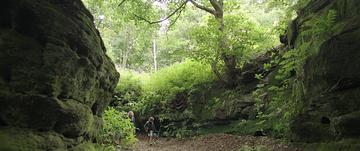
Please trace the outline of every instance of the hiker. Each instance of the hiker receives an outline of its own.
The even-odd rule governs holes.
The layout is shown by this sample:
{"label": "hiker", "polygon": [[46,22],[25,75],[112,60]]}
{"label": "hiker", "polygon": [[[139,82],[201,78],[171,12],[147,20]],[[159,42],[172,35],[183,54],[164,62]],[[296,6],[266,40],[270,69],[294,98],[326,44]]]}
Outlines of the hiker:
{"label": "hiker", "polygon": [[133,124],[133,125],[135,128],[135,133],[139,132],[140,130],[140,129],[136,127],[136,121],[135,116],[133,111],[129,111],[128,114],[129,119],[130,119]]}
{"label": "hiker", "polygon": [[135,127],[135,121],[136,123],[134,113],[133,111],[129,111],[128,114],[128,116]]}
{"label": "hiker", "polygon": [[154,117],[149,117],[148,121],[145,123],[144,127],[146,132],[148,133],[149,139],[150,144],[152,144],[153,136],[154,138],[154,133],[156,129],[154,121]]}

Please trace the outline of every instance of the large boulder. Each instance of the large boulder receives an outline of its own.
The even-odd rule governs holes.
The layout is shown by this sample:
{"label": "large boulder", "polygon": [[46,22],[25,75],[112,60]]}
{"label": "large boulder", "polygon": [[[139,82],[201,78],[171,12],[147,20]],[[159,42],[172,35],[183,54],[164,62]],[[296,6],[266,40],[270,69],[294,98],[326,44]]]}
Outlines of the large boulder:
{"label": "large boulder", "polygon": [[[301,113],[295,118],[291,125],[291,129],[294,135],[293,139],[310,142],[319,141],[325,141],[358,137],[360,134],[360,41],[360,0],[313,0],[299,13],[299,17],[293,21],[288,30],[288,44],[291,48],[300,49],[305,43],[309,44],[308,51],[312,51],[307,58],[303,67],[303,73],[302,77],[304,88]],[[318,24],[311,24],[314,19],[321,20],[328,16],[331,11],[336,13],[335,21],[327,31],[321,36],[308,36],[305,32],[310,30],[317,31],[323,27]]]}
{"label": "large boulder", "polygon": [[119,77],[111,60],[106,54],[104,45],[99,34],[94,25],[92,16],[80,0],[43,0],[39,1],[25,0],[2,0],[0,7],[0,139],[7,140],[7,144],[15,150],[53,150],[58,147],[68,149],[90,140],[101,125],[101,115],[110,100]]}

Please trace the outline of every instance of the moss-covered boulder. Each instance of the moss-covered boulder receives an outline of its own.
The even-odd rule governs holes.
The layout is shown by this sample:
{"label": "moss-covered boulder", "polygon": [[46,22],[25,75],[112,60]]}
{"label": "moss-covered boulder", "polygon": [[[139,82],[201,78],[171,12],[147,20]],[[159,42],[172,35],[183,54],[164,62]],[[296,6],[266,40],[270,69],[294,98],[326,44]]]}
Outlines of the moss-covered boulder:
{"label": "moss-covered boulder", "polygon": [[101,115],[111,99],[113,91],[118,81],[119,75],[116,71],[113,63],[105,53],[105,48],[100,36],[94,25],[92,16],[80,0],[43,0],[39,1],[23,0],[3,0],[0,6],[0,139],[7,141],[8,147],[19,146],[13,150],[52,150],[58,148],[68,149],[81,143],[89,141],[101,125]]}

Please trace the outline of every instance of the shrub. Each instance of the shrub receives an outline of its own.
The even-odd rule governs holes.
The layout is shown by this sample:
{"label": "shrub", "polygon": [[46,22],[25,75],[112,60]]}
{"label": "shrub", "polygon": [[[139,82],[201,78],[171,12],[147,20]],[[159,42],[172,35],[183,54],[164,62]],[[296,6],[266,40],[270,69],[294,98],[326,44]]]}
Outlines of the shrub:
{"label": "shrub", "polygon": [[[135,112],[138,117],[140,123],[141,119],[145,119],[150,116],[155,116],[160,118],[161,122],[163,135],[170,136],[182,137],[190,135],[194,132],[189,130],[194,128],[192,125],[194,118],[197,118],[195,114],[201,114],[206,111],[199,109],[212,105],[210,99],[202,98],[205,93],[210,92],[209,90],[213,88],[215,81],[215,77],[212,72],[210,66],[196,61],[186,60],[181,63],[177,63],[151,74],[143,75],[128,71],[121,71],[121,79],[116,90],[116,100],[113,106],[118,109],[123,111],[127,111],[131,110]],[[200,104],[198,99],[202,99],[206,104]],[[182,107],[176,105],[184,103]]]}
{"label": "shrub", "polygon": [[127,113],[123,112],[120,112],[111,107],[109,107],[105,112],[103,116],[104,122],[103,128],[100,135],[100,143],[109,148],[114,148],[111,146],[116,145],[120,145],[125,147],[129,147],[137,141],[135,137],[135,128],[128,117],[127,118]]}
{"label": "shrub", "polygon": [[[162,123],[164,135],[182,137],[181,135],[188,135],[184,133],[190,132],[183,128],[185,127],[192,128],[188,124],[192,123],[191,120],[194,119],[194,114],[192,110],[193,104],[192,96],[211,87],[213,85],[215,78],[209,66],[195,61],[187,60],[181,63],[177,63],[171,66],[162,69],[150,75],[148,80],[145,80],[143,89],[144,91],[142,95],[141,102],[137,104],[135,110],[143,117],[154,116],[158,116]],[[183,123],[180,127],[176,127],[175,121]],[[176,105],[181,104],[183,105],[176,106]]]}
{"label": "shrub", "polygon": [[201,86],[210,84],[214,81],[214,77],[211,71],[210,66],[194,61],[187,60],[182,63],[178,63],[166,68],[164,68],[155,73],[150,76],[149,80],[144,82],[144,93],[142,98],[142,102],[141,106],[144,109],[142,113],[147,113],[151,112],[153,113],[152,109],[157,106],[161,107],[161,109],[170,109],[169,103],[179,97],[187,100],[193,91],[197,89]]}
{"label": "shrub", "polygon": [[144,78],[140,74],[130,71],[123,70],[119,72],[121,76],[120,81],[117,86],[115,90],[115,101],[111,105],[122,111],[130,111],[135,105],[141,99],[143,91],[142,79]]}

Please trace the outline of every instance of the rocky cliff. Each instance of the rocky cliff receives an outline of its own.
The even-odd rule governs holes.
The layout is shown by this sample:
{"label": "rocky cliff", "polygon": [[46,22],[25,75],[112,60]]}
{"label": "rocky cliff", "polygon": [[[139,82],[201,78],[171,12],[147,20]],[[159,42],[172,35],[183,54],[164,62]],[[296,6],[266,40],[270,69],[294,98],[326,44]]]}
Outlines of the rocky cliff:
{"label": "rocky cliff", "polygon": [[299,16],[293,21],[289,27],[287,37],[287,45],[297,51],[302,49],[306,51],[307,55],[302,68],[297,74],[298,80],[302,80],[302,88],[295,91],[300,91],[299,95],[301,108],[300,112],[295,118],[291,125],[291,130],[294,140],[309,142],[314,142],[333,141],[348,138],[358,138],[360,135],[360,45],[360,0],[312,0],[306,7],[299,12]]}
{"label": "rocky cliff", "polygon": [[39,1],[23,0],[3,0],[0,6],[0,140],[3,146],[7,145],[11,150],[47,150],[62,149],[66,150],[80,148],[94,136],[101,123],[101,115],[110,100],[119,77],[111,60],[105,53],[105,48],[100,36],[94,25],[92,16],[80,0],[43,0]]}

